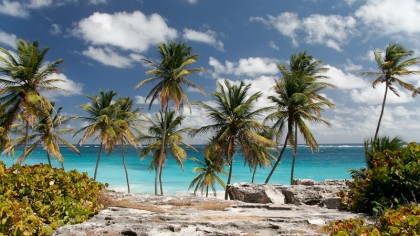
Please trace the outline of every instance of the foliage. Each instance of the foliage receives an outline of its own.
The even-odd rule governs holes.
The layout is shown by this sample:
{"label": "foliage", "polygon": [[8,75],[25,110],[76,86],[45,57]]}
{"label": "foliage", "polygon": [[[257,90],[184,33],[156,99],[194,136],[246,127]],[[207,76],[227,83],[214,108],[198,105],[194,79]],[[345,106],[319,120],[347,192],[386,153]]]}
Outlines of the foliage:
{"label": "foliage", "polygon": [[101,205],[97,202],[101,191],[105,186],[99,183],[95,183],[85,172],[81,174],[75,170],[64,172],[63,170],[52,168],[48,165],[23,166],[15,165],[10,168],[6,168],[0,160],[0,235],[51,235],[52,231],[65,224],[71,224],[83,222],[99,211]]}
{"label": "foliage", "polygon": [[350,219],[342,221],[333,222],[328,226],[326,227],[329,232],[331,232],[331,235],[355,235],[353,236],[363,235],[416,235],[420,234],[420,205],[411,203],[413,204],[407,206],[403,206],[398,209],[397,210],[393,209],[386,211],[384,215],[380,217],[379,222],[373,225],[369,225],[362,219]]}
{"label": "foliage", "polygon": [[405,147],[392,151],[388,149],[381,152],[373,152],[371,159],[371,166],[365,171],[364,176],[357,175],[353,175],[353,181],[350,187],[350,191],[346,193],[344,191],[340,193],[342,204],[346,209],[361,212],[381,214],[386,209],[391,208],[409,202],[416,202],[420,197],[420,183],[419,179],[420,173],[420,146],[415,143],[410,143]]}

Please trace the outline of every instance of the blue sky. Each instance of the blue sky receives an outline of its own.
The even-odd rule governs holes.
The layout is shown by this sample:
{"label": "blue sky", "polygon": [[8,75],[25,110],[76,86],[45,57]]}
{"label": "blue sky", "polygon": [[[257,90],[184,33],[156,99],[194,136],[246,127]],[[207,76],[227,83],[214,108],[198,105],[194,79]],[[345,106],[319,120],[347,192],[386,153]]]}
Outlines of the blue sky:
{"label": "blue sky", "polygon": [[[224,1],[218,0],[26,0],[20,1],[0,0],[0,47],[13,51],[16,39],[39,40],[41,45],[50,47],[47,60],[64,59],[63,72],[54,76],[67,80],[66,84],[58,85],[67,89],[66,93],[46,94],[63,108],[66,116],[83,115],[80,105],[89,101],[85,95],[98,93],[99,89],[116,91],[120,96],[129,96],[135,99],[138,106],[144,107],[143,113],[151,113],[143,100],[151,86],[134,89],[135,84],[146,78],[144,66],[138,58],[158,58],[156,46],[159,42],[184,41],[193,48],[193,52],[200,54],[196,67],[204,67],[208,72],[191,76],[190,80],[198,84],[208,93],[216,89],[217,81],[224,78],[237,82],[241,80],[252,83],[252,92],[262,91],[265,97],[273,92],[269,90],[279,73],[276,66],[280,63],[287,63],[291,54],[305,50],[328,67],[329,81],[339,88],[322,91],[336,104],[336,109],[327,111],[322,115],[332,123],[332,127],[312,125],[313,132],[319,143],[360,143],[374,134],[384,87],[378,86],[375,90],[370,86],[372,79],[361,77],[357,72],[377,70],[372,51],[385,48],[389,42],[401,43],[407,48],[414,51],[416,56],[420,56],[420,0],[347,0],[343,1],[323,0],[309,0],[291,1],[267,0],[263,1],[239,0]],[[410,93],[400,89],[400,97],[389,95],[380,133],[392,136],[398,135],[407,141],[420,141],[420,98],[412,99]],[[194,106],[192,113],[186,112],[186,124],[197,127],[208,123],[203,110]],[[211,102],[211,97],[192,91],[188,91],[189,100],[199,100]],[[408,82],[420,87],[420,75],[404,78]],[[203,136],[188,140],[192,143],[204,143],[208,137]],[[260,99],[258,106],[270,105],[266,99]],[[71,125],[77,129],[83,126],[82,122],[75,122]],[[411,68],[419,71],[420,66]]]}

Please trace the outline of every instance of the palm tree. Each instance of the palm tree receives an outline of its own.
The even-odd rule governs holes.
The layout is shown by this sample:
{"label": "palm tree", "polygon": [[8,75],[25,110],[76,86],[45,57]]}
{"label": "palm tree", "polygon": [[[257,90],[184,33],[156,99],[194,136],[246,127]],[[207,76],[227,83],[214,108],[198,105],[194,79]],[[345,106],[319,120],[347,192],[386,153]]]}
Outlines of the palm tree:
{"label": "palm tree", "polygon": [[[24,160],[27,153],[27,148],[30,126],[34,127],[38,117],[48,117],[51,106],[50,102],[41,94],[41,91],[59,90],[53,83],[60,82],[64,82],[63,80],[50,78],[49,75],[57,72],[59,64],[63,62],[62,58],[51,63],[44,63],[45,57],[49,49],[47,48],[40,49],[38,41],[30,42],[26,42],[22,40],[17,40],[17,50],[16,55],[1,47],[0,50],[5,56],[0,56],[0,70],[5,76],[0,78],[0,110],[3,112],[0,126],[4,128],[6,133],[9,133],[13,123],[16,119],[18,113],[22,113],[25,120],[25,138],[22,156],[17,160]],[[47,119],[48,126],[52,127],[51,118]]]}
{"label": "palm tree", "polygon": [[405,82],[400,79],[399,76],[403,76],[416,74],[420,74],[420,71],[410,70],[410,66],[420,63],[420,58],[407,58],[413,55],[413,51],[405,49],[402,45],[396,44],[389,44],[386,49],[384,56],[381,50],[374,51],[375,60],[378,66],[379,70],[378,72],[362,72],[361,74],[363,75],[376,77],[372,84],[373,88],[380,83],[385,83],[385,90],[383,98],[381,110],[377,126],[375,133],[374,140],[376,140],[378,136],[380,126],[384,111],[388,90],[388,89],[392,91],[395,95],[400,96],[393,84],[397,84],[406,89],[412,92],[412,96],[414,97],[418,94],[420,94],[420,89],[415,87],[411,84]]}
{"label": "palm tree", "polygon": [[[157,63],[150,59],[144,58],[142,60],[149,65],[152,69],[146,73],[153,76],[140,82],[136,85],[136,88],[148,83],[156,83],[147,95],[146,100],[150,100],[149,111],[156,98],[160,99],[161,109],[166,117],[168,116],[169,110],[168,106],[171,101],[174,104],[176,109],[182,108],[185,101],[191,110],[190,102],[184,91],[182,86],[189,86],[205,94],[205,92],[197,85],[187,79],[191,74],[204,71],[204,68],[189,68],[188,66],[198,61],[198,54],[191,54],[192,48],[185,45],[184,43],[173,42],[168,45],[164,43],[158,45],[161,61]],[[165,147],[163,146],[167,143],[165,139],[167,130],[166,129],[167,125],[163,123],[164,130],[162,130],[164,138],[161,143],[162,147],[160,148],[161,152],[159,156],[157,169],[155,179],[155,194],[157,195],[158,191],[157,187],[158,183],[158,179],[162,166]],[[167,119],[162,119],[166,122]]]}
{"label": "palm tree", "polygon": [[[150,165],[150,169],[154,169],[157,173],[156,174],[160,183],[160,194],[163,195],[162,182],[161,178],[162,174],[161,167],[165,164],[168,153],[168,146],[170,153],[184,171],[183,162],[187,157],[186,152],[182,146],[190,148],[197,151],[194,147],[184,142],[182,135],[192,131],[192,128],[187,127],[185,128],[179,128],[184,118],[182,115],[177,115],[175,111],[171,110],[167,112],[167,116],[161,111],[155,115],[155,120],[149,117],[146,118],[146,122],[149,124],[148,129],[148,135],[145,135],[140,139],[150,141],[149,145],[141,150],[141,156],[145,158],[152,154],[152,160]],[[166,142],[166,144],[162,146],[162,142]],[[156,183],[155,189],[157,189],[157,183]],[[160,150],[163,146],[164,150]],[[161,157],[161,152],[164,155]],[[155,192],[156,196],[157,192]]]}
{"label": "palm tree", "polygon": [[322,118],[320,114],[326,107],[334,108],[334,104],[330,102],[327,98],[319,94],[322,89],[335,86],[328,83],[318,80],[327,78],[321,74],[328,69],[322,66],[322,61],[314,60],[312,55],[307,55],[305,51],[291,56],[290,63],[290,72],[284,64],[278,66],[281,72],[282,78],[277,80],[274,89],[276,96],[271,96],[267,97],[275,104],[275,111],[266,117],[266,121],[275,121],[273,126],[278,132],[278,137],[282,134],[287,123],[287,132],[284,143],[277,160],[265,182],[267,184],[281,159],[288,143],[292,147],[293,155],[291,174],[291,184],[293,184],[297,145],[297,135],[299,130],[311,151],[318,150],[318,145],[311,131],[305,122],[305,120],[315,123],[323,123],[330,126],[330,123]]}
{"label": "palm tree", "polygon": [[191,160],[195,162],[200,166],[193,168],[193,172],[198,172],[197,176],[193,179],[189,187],[189,189],[195,186],[194,191],[194,195],[200,189],[202,195],[205,190],[206,197],[208,197],[209,188],[213,189],[214,196],[216,196],[216,190],[215,186],[216,182],[224,188],[226,187],[222,179],[217,175],[220,173],[226,175],[228,174],[224,169],[224,164],[223,159],[219,156],[221,155],[220,151],[217,151],[214,147],[210,147],[204,151],[204,160],[202,161],[196,158],[191,158]]}
{"label": "palm tree", "polygon": [[125,160],[125,149],[127,144],[129,144],[136,148],[142,144],[137,140],[137,135],[141,133],[138,123],[140,121],[139,114],[140,108],[133,109],[133,100],[128,97],[126,98],[121,98],[116,102],[117,106],[116,117],[116,121],[114,122],[116,133],[116,140],[115,144],[120,143],[121,145],[121,150],[122,160],[124,167],[126,178],[127,185],[128,189],[128,193],[130,193],[130,187],[129,182],[128,173]]}
{"label": "palm tree", "polygon": [[[25,154],[20,156],[20,158],[26,157],[41,143],[47,155],[49,165],[51,166],[51,160],[50,156],[56,157],[61,164],[64,169],[63,161],[64,162],[62,155],[60,151],[59,143],[64,144],[77,154],[80,154],[79,150],[72,144],[60,136],[62,134],[67,133],[75,131],[70,128],[64,128],[60,129],[59,127],[68,123],[69,119],[65,119],[60,113],[63,107],[59,107],[56,111],[52,107],[49,111],[49,117],[42,117],[38,118],[39,122],[34,128],[32,133],[26,138],[25,136],[16,138],[10,141],[10,143],[4,151],[9,154],[9,153],[13,153],[13,149],[18,145],[20,145],[25,142],[26,139],[30,141],[33,144],[27,149]],[[48,118],[52,117],[52,127],[49,126]],[[20,160],[18,158],[17,163],[23,163],[24,159]],[[54,107],[54,103],[51,103],[53,107]],[[54,110],[55,114],[53,115]]]}
{"label": "palm tree", "polygon": [[[229,166],[229,171],[227,185],[228,185],[231,183],[233,158],[236,152],[236,148],[241,148],[246,159],[249,157],[250,151],[249,143],[254,142],[256,145],[267,146],[273,145],[273,142],[257,133],[265,127],[255,119],[269,108],[253,109],[257,101],[261,96],[260,92],[253,94],[249,96],[248,92],[250,88],[251,84],[245,85],[244,81],[237,85],[233,85],[226,79],[223,84],[218,81],[218,87],[220,91],[216,91],[211,94],[216,101],[217,106],[211,106],[203,102],[196,102],[196,104],[204,108],[213,124],[202,127],[193,132],[193,135],[210,131],[214,131],[213,145],[219,145],[223,150],[223,154]],[[228,195],[229,187],[227,186],[225,193],[225,199],[228,200]]]}
{"label": "palm tree", "polygon": [[100,96],[95,95],[87,97],[92,101],[87,104],[81,105],[81,108],[85,110],[89,114],[86,116],[78,116],[73,119],[81,119],[89,124],[76,131],[75,136],[78,134],[83,132],[83,135],[79,141],[80,146],[93,136],[93,141],[98,140],[100,141],[100,146],[97,159],[94,175],[94,180],[96,180],[97,172],[100,159],[103,148],[109,153],[115,146],[115,143],[117,139],[117,134],[116,129],[113,122],[115,121],[116,113],[116,104],[113,99],[117,95],[114,91],[109,91],[105,92],[101,90],[100,92]]}

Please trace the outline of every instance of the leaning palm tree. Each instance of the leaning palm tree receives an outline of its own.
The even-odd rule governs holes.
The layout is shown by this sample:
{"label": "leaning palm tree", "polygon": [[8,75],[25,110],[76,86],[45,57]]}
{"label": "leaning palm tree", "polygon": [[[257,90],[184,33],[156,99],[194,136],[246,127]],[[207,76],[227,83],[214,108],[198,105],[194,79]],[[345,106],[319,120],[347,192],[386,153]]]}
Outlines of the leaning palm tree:
{"label": "leaning palm tree", "polygon": [[280,152],[279,156],[265,182],[268,183],[277,166],[280,162],[288,143],[292,147],[293,157],[291,171],[291,184],[293,184],[294,174],[294,168],[296,157],[298,129],[311,151],[318,150],[318,145],[313,135],[305,121],[330,125],[330,123],[321,117],[320,113],[327,107],[334,108],[334,104],[330,102],[327,98],[319,94],[322,89],[330,87],[334,87],[333,85],[319,80],[327,78],[321,74],[328,69],[323,67],[321,61],[314,60],[312,55],[306,55],[306,51],[291,56],[290,63],[290,70],[283,64],[279,66],[281,72],[282,78],[277,80],[274,89],[276,95],[267,97],[275,104],[275,111],[266,117],[266,121],[275,121],[273,126],[278,132],[278,137],[283,134],[284,130],[287,125],[287,131],[283,146]]}
{"label": "leaning palm tree", "polygon": [[[161,59],[158,63],[146,58],[141,59],[152,68],[146,73],[153,76],[140,82],[136,86],[136,88],[149,83],[155,83],[155,86],[151,89],[146,98],[146,100],[150,100],[149,110],[157,98],[159,99],[164,116],[168,116],[169,110],[169,103],[172,101],[176,109],[183,107],[184,102],[191,108],[190,103],[183,89],[183,86],[191,87],[203,93],[205,92],[197,85],[188,80],[187,77],[195,73],[204,71],[204,68],[189,68],[190,65],[198,61],[198,54],[191,54],[192,48],[185,45],[184,43],[173,42],[168,45],[164,43],[158,45],[158,47]],[[162,167],[164,152],[166,143],[166,124],[164,124],[163,137],[164,138],[161,143],[162,147],[160,148],[161,152],[159,156],[157,169],[155,179],[155,194],[158,195],[158,178]],[[167,119],[162,119],[166,122]]]}
{"label": "leaning palm tree", "polygon": [[89,114],[86,116],[78,116],[73,119],[80,119],[88,123],[87,125],[75,132],[74,136],[80,133],[84,133],[79,141],[79,145],[81,145],[87,141],[88,139],[93,137],[93,141],[99,140],[100,144],[94,175],[94,180],[96,180],[97,172],[100,159],[103,148],[109,153],[115,146],[116,139],[117,135],[116,130],[114,124],[116,113],[116,104],[113,98],[117,95],[114,91],[109,91],[105,92],[101,90],[100,92],[100,96],[95,95],[87,97],[92,101],[87,104],[81,105],[81,108],[85,110]]}
{"label": "leaning palm tree", "polygon": [[[155,120],[149,117],[146,118],[146,122],[149,124],[148,129],[148,134],[144,135],[141,139],[149,142],[149,145],[142,149],[141,155],[144,159],[152,154],[152,160],[150,165],[150,169],[154,169],[160,183],[160,195],[163,195],[162,182],[161,178],[162,174],[161,168],[166,162],[166,160],[169,152],[184,171],[183,161],[187,158],[186,152],[182,146],[184,146],[193,150],[197,151],[194,147],[184,142],[182,135],[191,132],[193,129],[188,127],[184,128],[180,128],[182,122],[184,118],[182,115],[177,115],[176,111],[170,110],[166,115],[161,111],[155,115]],[[167,142],[163,146],[162,142]],[[164,156],[160,156],[162,152]],[[161,150],[162,146],[164,150]],[[156,190],[157,185],[155,187]]]}
{"label": "leaning palm tree", "polygon": [[200,160],[196,158],[191,158],[192,161],[196,162],[199,166],[193,168],[193,172],[198,172],[197,176],[194,178],[190,184],[189,189],[195,186],[194,191],[194,195],[200,189],[202,195],[204,190],[208,198],[209,188],[211,188],[215,197],[216,197],[216,182],[224,188],[226,187],[223,181],[219,176],[219,174],[227,175],[227,173],[224,169],[224,164],[223,160],[220,156],[221,152],[217,150],[213,147],[209,147],[208,149],[204,150],[204,160]]}
{"label": "leaning palm tree", "polygon": [[137,137],[141,133],[139,123],[140,120],[139,115],[140,108],[133,109],[133,101],[130,97],[118,99],[116,103],[116,121],[112,123],[115,127],[116,133],[115,144],[121,143],[121,150],[122,160],[125,172],[128,191],[130,194],[130,186],[129,182],[128,173],[125,160],[125,149],[127,144],[132,145],[136,150],[141,144]]}
{"label": "leaning palm tree", "polygon": [[[10,145],[3,151],[9,154],[9,153],[13,153],[15,147],[24,143],[26,139],[32,143],[25,153],[18,158],[27,157],[37,146],[41,144],[46,152],[48,163],[51,167],[51,156],[55,157],[61,164],[62,168],[64,168],[63,164],[64,160],[60,150],[59,144],[61,143],[67,146],[73,151],[78,154],[80,154],[79,150],[72,144],[63,138],[62,139],[61,134],[69,133],[70,132],[74,132],[74,130],[70,128],[61,128],[59,127],[68,123],[69,119],[65,119],[60,113],[63,107],[59,107],[55,112],[53,116],[54,109],[50,108],[48,117],[42,117],[38,118],[39,122],[35,126],[33,130],[30,135],[26,138],[25,136],[16,138],[10,141]],[[52,128],[48,121],[49,117],[52,117]],[[19,163],[23,163],[24,159],[22,160],[18,159],[17,162]],[[52,103],[53,108],[55,103]]]}
{"label": "leaning palm tree", "polygon": [[[65,81],[48,77],[52,74],[58,72],[58,66],[63,62],[62,58],[51,63],[45,63],[45,56],[49,49],[47,48],[40,49],[38,41],[30,42],[26,42],[22,40],[17,40],[17,53],[12,53],[2,47],[0,50],[5,56],[0,56],[0,72],[4,74],[0,79],[0,110],[3,112],[0,126],[4,128],[6,133],[8,134],[18,114],[21,113],[25,120],[25,138],[22,157],[17,160],[24,160],[27,153],[27,149],[30,126],[34,128],[38,117],[48,117],[51,106],[50,102],[40,93],[44,91],[59,90],[53,83]],[[48,126],[52,126],[51,118],[47,118]]]}
{"label": "leaning palm tree", "polygon": [[[194,135],[211,131],[215,133],[211,145],[217,145],[222,146],[223,154],[229,166],[229,171],[227,183],[228,186],[231,181],[232,174],[233,160],[237,148],[241,148],[246,159],[248,157],[250,148],[249,143],[254,142],[256,145],[267,146],[273,145],[273,142],[257,133],[265,127],[256,120],[262,112],[268,110],[268,108],[263,108],[254,110],[257,100],[263,95],[259,92],[251,95],[248,92],[251,86],[250,84],[246,85],[243,81],[238,85],[233,85],[226,79],[223,84],[218,81],[218,89],[221,91],[216,91],[211,94],[216,101],[217,105],[212,106],[200,101],[195,103],[207,110],[207,114],[213,124],[201,127],[193,132]],[[225,193],[225,199],[228,200],[228,195],[229,187],[227,186]]]}
{"label": "leaning palm tree", "polygon": [[385,54],[380,50],[374,51],[375,60],[377,64],[380,71],[376,72],[362,72],[361,74],[363,75],[376,77],[372,84],[373,88],[380,83],[385,83],[385,90],[382,103],[381,110],[377,126],[374,137],[374,140],[376,140],[378,136],[380,126],[384,111],[388,90],[388,89],[392,91],[395,95],[399,96],[398,92],[394,86],[396,84],[412,92],[412,96],[414,97],[418,94],[420,94],[420,89],[415,87],[411,84],[410,84],[403,81],[398,77],[416,74],[420,74],[420,70],[410,70],[410,66],[420,63],[420,58],[408,58],[413,55],[413,51],[405,49],[402,45],[396,44],[389,44],[386,49]]}
{"label": "leaning palm tree", "polygon": [[[277,148],[273,146],[265,146],[259,145],[253,142],[252,142],[250,143],[249,144],[249,150],[250,150],[248,158],[245,159],[245,162],[249,167],[252,172],[251,183],[254,183],[254,181],[256,173],[258,167],[263,168],[267,166],[272,166],[272,161],[276,161],[276,157],[273,154],[277,152]],[[268,138],[270,137],[268,137],[263,134],[264,137]]]}

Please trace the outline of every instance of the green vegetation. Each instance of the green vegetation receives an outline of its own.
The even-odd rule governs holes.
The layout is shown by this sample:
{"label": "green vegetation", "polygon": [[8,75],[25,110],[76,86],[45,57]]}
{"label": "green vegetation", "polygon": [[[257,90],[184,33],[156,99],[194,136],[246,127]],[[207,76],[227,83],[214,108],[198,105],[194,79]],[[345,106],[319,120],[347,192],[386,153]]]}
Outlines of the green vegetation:
{"label": "green vegetation", "polygon": [[75,170],[69,171],[68,173],[61,169],[54,169],[47,165],[24,166],[16,165],[10,168],[5,168],[5,166],[0,160],[0,235],[49,235],[60,226],[67,224],[72,224],[86,221],[90,217],[97,213],[100,208],[98,201],[101,191],[105,186],[99,183],[95,183],[86,173],[81,174]]}

